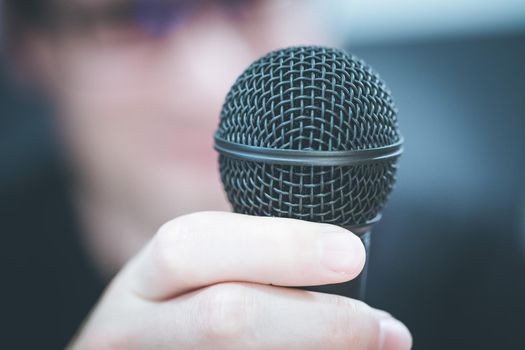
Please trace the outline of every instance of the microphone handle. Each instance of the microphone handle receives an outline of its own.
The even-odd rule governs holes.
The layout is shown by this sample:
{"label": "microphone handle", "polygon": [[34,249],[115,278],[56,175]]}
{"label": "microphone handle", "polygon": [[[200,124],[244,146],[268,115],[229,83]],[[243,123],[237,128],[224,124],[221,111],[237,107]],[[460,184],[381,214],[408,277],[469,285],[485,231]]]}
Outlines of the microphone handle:
{"label": "microphone handle", "polygon": [[350,281],[342,283],[317,286],[297,287],[300,289],[330,294],[334,294],[364,301],[365,299],[366,287],[367,273],[369,261],[370,250],[371,228],[369,226],[360,230],[352,229],[352,231],[360,237],[364,245],[366,252],[366,258],[365,265],[361,274],[354,279]]}

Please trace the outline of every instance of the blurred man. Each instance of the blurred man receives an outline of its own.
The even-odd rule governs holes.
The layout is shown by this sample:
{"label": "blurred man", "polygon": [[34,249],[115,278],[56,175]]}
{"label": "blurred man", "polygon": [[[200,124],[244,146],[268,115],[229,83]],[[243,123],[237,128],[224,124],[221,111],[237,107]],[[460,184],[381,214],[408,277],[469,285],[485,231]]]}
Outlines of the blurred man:
{"label": "blurred man", "polygon": [[267,51],[294,44],[329,44],[310,9],[299,1],[199,1],[125,0],[7,1],[9,47],[20,74],[38,86],[55,107],[56,122],[72,173],[71,190],[82,229],[79,234],[82,248],[99,274],[112,282],[69,346],[73,349],[393,349],[410,349],[412,337],[403,325],[388,314],[348,298],[283,288],[287,286],[326,284],[350,280],[360,273],[364,263],[364,250],[359,238],[338,227],[284,219],[258,218],[211,210],[228,210],[219,183],[212,137],[222,101],[233,80],[249,63]]}

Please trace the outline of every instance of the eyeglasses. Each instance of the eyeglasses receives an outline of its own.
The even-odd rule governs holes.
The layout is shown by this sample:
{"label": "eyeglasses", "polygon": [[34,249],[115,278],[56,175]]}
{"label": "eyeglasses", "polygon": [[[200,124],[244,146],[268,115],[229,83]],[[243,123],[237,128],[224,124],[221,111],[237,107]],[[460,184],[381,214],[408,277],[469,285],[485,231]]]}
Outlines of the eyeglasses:
{"label": "eyeglasses", "polygon": [[241,16],[250,8],[261,1],[258,0],[113,0],[99,5],[87,4],[65,1],[61,4],[51,7],[47,12],[43,22],[46,28],[58,32],[77,32],[88,33],[94,28],[130,29],[144,35],[157,37],[165,34],[176,28],[204,8],[213,5],[222,9],[227,13],[236,16]]}

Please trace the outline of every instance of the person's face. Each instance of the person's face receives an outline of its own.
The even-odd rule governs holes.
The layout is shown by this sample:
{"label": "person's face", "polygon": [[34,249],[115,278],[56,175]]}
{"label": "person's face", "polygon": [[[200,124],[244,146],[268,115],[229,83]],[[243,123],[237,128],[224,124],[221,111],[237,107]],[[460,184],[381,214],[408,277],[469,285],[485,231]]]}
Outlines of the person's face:
{"label": "person's face", "polygon": [[[293,44],[327,43],[313,23],[320,22],[309,18],[308,10],[301,1],[245,1],[242,7],[231,8],[219,2],[172,1],[174,15],[169,7],[161,8],[159,4],[166,6],[167,1],[123,1],[129,9],[111,18],[110,14],[115,1],[64,0],[57,18],[62,20],[55,33],[39,36],[34,41],[43,79],[57,109],[66,147],[78,172],[77,181],[88,195],[101,196],[107,201],[123,203],[140,216],[146,215],[155,224],[184,213],[198,210],[227,208],[220,187],[212,136],[218,121],[222,101],[235,78],[255,59],[268,51]],[[77,15],[87,20],[72,20]]]}

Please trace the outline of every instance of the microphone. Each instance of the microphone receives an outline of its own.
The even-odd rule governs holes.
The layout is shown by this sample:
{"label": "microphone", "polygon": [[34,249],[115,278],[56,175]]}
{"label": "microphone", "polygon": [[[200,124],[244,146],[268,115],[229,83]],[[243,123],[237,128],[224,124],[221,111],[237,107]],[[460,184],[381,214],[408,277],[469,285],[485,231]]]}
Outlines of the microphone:
{"label": "microphone", "polygon": [[381,219],[381,212],[394,185],[398,158],[402,152],[403,139],[398,129],[397,111],[389,90],[377,74],[365,63],[343,50],[316,46],[289,47],[272,52],[252,63],[238,78],[227,95],[221,112],[219,125],[215,135],[215,148],[219,153],[219,168],[224,189],[235,212],[252,215],[291,218],[338,225],[349,229],[361,237],[367,251],[367,264],[358,278],[342,284],[308,287],[303,289],[339,294],[363,300],[365,295],[366,273],[370,248],[371,225]]}

